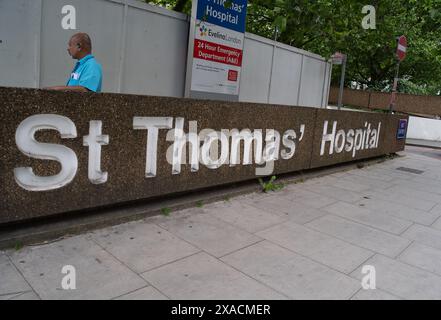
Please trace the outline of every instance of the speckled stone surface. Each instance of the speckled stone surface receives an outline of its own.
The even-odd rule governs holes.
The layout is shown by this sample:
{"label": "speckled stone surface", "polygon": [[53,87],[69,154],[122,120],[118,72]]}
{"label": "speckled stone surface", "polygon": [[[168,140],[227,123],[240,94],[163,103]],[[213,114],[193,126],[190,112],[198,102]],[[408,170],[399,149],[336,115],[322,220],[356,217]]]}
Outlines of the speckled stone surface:
{"label": "speckled stone surface", "polygon": [[[315,153],[320,145],[322,120],[326,117],[337,118],[352,124],[362,123],[366,119],[384,119],[383,135],[389,132],[388,145],[380,144],[381,148],[372,152],[360,153],[357,159],[371,157],[404,149],[404,142],[396,142],[392,135],[398,124],[397,117],[365,113],[329,111],[307,108],[247,103],[240,103],[132,95],[113,94],[67,93],[30,89],[0,87],[0,119],[1,123],[0,150],[0,224],[59,214],[66,215],[70,212],[148,198],[256,178],[255,171],[256,165],[223,166],[217,169],[209,169],[201,164],[198,172],[190,172],[190,165],[182,165],[181,174],[172,175],[172,167],[166,160],[166,151],[173,141],[166,141],[166,130],[159,130],[157,161],[157,177],[145,179],[145,158],[147,138],[147,130],[133,130],[133,116],[158,116],[181,117],[185,119],[184,131],[188,133],[188,121],[198,121],[198,131],[205,128],[220,129],[274,129],[282,133],[288,129],[293,129],[299,134],[300,125],[305,124],[305,131],[301,141],[297,143],[295,156],[288,160],[279,159],[275,164],[274,174],[296,171],[316,166],[322,166],[353,159],[346,156],[317,158]],[[15,131],[21,121],[34,114],[56,114],[66,116],[74,122],[77,130],[77,138],[61,139],[57,131],[47,130],[36,132],[37,141],[62,144],[74,150],[78,158],[78,171],[73,181],[66,186],[52,191],[34,192],[24,190],[15,182],[13,169],[17,167],[30,166],[36,175],[54,175],[60,170],[60,164],[54,161],[31,159],[20,152],[15,143]],[[89,135],[89,124],[90,120],[102,120],[102,133],[110,136],[110,144],[102,147],[101,170],[108,172],[108,181],[103,184],[93,185],[88,179],[88,147],[83,146],[83,136]]]}
{"label": "speckled stone surface", "polygon": [[[343,97],[343,104],[362,107],[363,108],[368,108],[369,106],[370,92],[368,91],[356,90],[352,90],[345,87]],[[328,102],[337,105],[338,101],[339,87],[331,87],[330,89]]]}
{"label": "speckled stone surface", "polygon": [[[429,115],[441,115],[441,97],[435,96],[412,95],[408,94],[398,93],[394,110],[399,112]],[[364,108],[389,110],[391,94],[382,92],[357,90],[345,88],[343,96],[343,104],[361,107]],[[335,105],[338,101],[338,96],[339,88],[333,87],[330,90],[329,99],[329,103],[334,103]]]}

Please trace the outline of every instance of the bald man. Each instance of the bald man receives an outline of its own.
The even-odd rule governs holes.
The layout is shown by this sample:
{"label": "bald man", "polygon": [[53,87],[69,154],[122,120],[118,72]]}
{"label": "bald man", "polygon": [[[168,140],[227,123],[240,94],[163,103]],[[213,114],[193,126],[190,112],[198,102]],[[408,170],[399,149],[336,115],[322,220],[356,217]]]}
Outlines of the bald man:
{"label": "bald man", "polygon": [[71,57],[78,60],[67,82],[66,86],[59,86],[44,88],[46,89],[64,91],[89,92],[101,92],[102,78],[102,69],[100,64],[96,60],[92,54],[92,44],[89,36],[85,33],[77,33],[69,39],[67,51]]}

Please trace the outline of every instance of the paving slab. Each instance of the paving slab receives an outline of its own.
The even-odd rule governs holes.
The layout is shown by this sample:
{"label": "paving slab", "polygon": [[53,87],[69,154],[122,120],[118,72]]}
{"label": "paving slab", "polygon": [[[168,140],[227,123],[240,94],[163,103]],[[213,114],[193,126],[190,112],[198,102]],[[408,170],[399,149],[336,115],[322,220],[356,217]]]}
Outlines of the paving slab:
{"label": "paving slab", "polygon": [[256,199],[252,201],[248,201],[247,203],[252,206],[266,211],[271,213],[287,216],[292,209],[294,204],[289,198],[275,193],[263,199]]}
{"label": "paving slab", "polygon": [[[366,171],[371,172],[377,174],[384,174],[394,178],[398,178],[408,180],[412,179],[416,175],[413,173],[402,171],[397,170],[397,168],[401,166],[399,166],[392,168],[386,168],[379,166],[371,166],[367,168],[366,167]],[[414,168],[412,169],[416,169],[418,168]]]}
{"label": "paving slab", "polygon": [[432,247],[427,246],[414,242],[397,258],[401,261],[428,271],[436,274],[441,276],[441,250],[436,249]]}
{"label": "paving slab", "polygon": [[389,182],[393,180],[395,178],[387,174],[376,172],[371,170],[369,171],[365,169],[358,169],[350,171],[351,174],[362,177],[372,178],[386,182]]}
{"label": "paving slab", "polygon": [[416,196],[405,195],[394,191],[389,190],[375,191],[370,190],[363,193],[363,196],[367,196],[374,200],[383,200],[396,203],[402,205],[408,206],[412,208],[424,211],[430,211],[437,203],[433,201],[427,201],[429,200],[419,198]]}
{"label": "paving slab", "polygon": [[3,301],[10,300],[19,295],[23,293],[14,293],[12,294],[8,294],[0,295],[0,301]]}
{"label": "paving slab", "polygon": [[338,272],[274,244],[264,241],[236,252],[222,258],[221,260],[257,280],[264,283],[278,291],[283,293],[293,299],[348,299],[357,292],[361,285],[359,281],[353,279],[342,273]]}
{"label": "paving slab", "polygon": [[441,194],[441,188],[440,184],[441,180],[439,179],[437,179],[432,176],[415,176],[410,182],[409,180],[409,184],[414,183],[418,183],[416,184],[423,185],[429,187],[433,187],[433,189],[436,193]]}
{"label": "paving slab", "polygon": [[397,203],[370,197],[366,196],[361,200],[355,203],[354,205],[377,212],[382,213],[388,214],[399,218],[427,226],[432,225],[434,221],[440,217],[441,212],[429,212],[416,209],[403,205]]}
{"label": "paving slab", "polygon": [[381,230],[391,233],[399,235],[411,226],[412,222],[408,221],[392,216],[379,212],[372,211],[356,205],[350,204],[343,202],[338,202],[323,208],[323,210],[338,216]]}
{"label": "paving slab", "polygon": [[441,203],[441,195],[432,192],[431,188],[430,187],[426,188],[429,190],[417,190],[420,189],[414,186],[410,186],[403,184],[399,184],[401,185],[396,185],[388,189],[386,189],[386,193],[390,191],[397,193],[400,193],[407,196],[416,197],[420,199],[426,200],[432,203],[439,204]]}
{"label": "paving slab", "polygon": [[171,233],[156,225],[143,222],[134,222],[109,228],[98,230],[92,233],[91,236],[101,246],[115,257],[137,273],[141,273],[165,264],[193,254],[201,250],[180,239]]}
{"label": "paving slab", "polygon": [[351,203],[355,202],[361,199],[362,196],[358,193],[351,191],[339,188],[340,187],[321,185],[312,185],[314,186],[309,186],[308,185],[307,190],[312,191],[319,194],[319,195],[323,195],[334,199]]}
{"label": "paving slab", "polygon": [[[397,179],[393,181],[394,190],[396,188],[397,191],[403,191],[401,192],[407,193],[415,191],[420,195],[423,195],[423,199],[427,196],[423,193],[433,194],[430,196],[437,196],[441,197],[441,186],[439,180],[435,181],[427,179],[423,179],[426,182],[416,181],[415,178],[411,180]],[[400,190],[399,187],[404,188]]]}
{"label": "paving slab", "polygon": [[242,201],[233,200],[229,202],[219,202],[205,208],[205,212],[221,220],[252,233],[258,232],[259,231],[281,223],[289,219],[287,214],[274,213],[260,209]]}
{"label": "paving slab", "polygon": [[335,180],[330,182],[329,185],[353,192],[353,191],[358,192],[362,192],[367,190],[372,189],[370,186],[357,182],[353,180],[348,180],[344,177],[342,178],[335,178]]}
{"label": "paving slab", "polygon": [[[87,240],[84,236],[78,236],[46,245],[34,247],[26,247],[19,251],[10,253],[11,259],[41,299],[108,299],[146,286],[146,281],[125,266],[91,240]],[[62,274],[62,269],[66,264],[75,267],[76,281],[76,290],[62,290],[62,280],[67,274]]]}
{"label": "paving slab", "polygon": [[361,289],[361,290],[351,298],[351,300],[402,300],[402,299],[396,296],[379,289]]}
{"label": "paving slab", "polygon": [[148,286],[137,290],[115,298],[115,300],[169,300],[168,297],[163,294],[152,286]]}
{"label": "paving slab", "polygon": [[[370,265],[375,267],[376,281],[376,287],[391,293],[392,294],[405,299],[441,299],[441,277],[434,274],[398,261],[381,255],[376,255],[367,261],[364,265]],[[361,269],[354,271],[352,275],[356,278],[361,280],[365,275],[361,274]]]}
{"label": "paving slab", "polygon": [[[172,221],[178,218],[183,218],[200,214],[205,214],[205,212],[203,208],[195,207],[194,208],[190,208],[163,213],[145,218],[143,221],[150,224],[157,224],[157,225],[171,221]],[[167,207],[162,208],[165,210]]]}
{"label": "paving slab", "polygon": [[257,235],[278,245],[300,254],[344,273],[349,273],[374,254],[373,252],[353,245],[322,233],[320,233],[292,222],[287,222],[257,233]]}
{"label": "paving slab", "polygon": [[419,225],[414,225],[410,228],[405,232],[404,232],[402,236],[408,239],[413,240],[422,244],[436,248],[441,250],[441,230],[437,230],[433,228],[428,227]]}
{"label": "paving slab", "polygon": [[396,256],[400,253],[410,244],[409,240],[381,231],[332,215],[328,215],[306,224],[309,227],[317,231],[322,232],[366,249],[392,257]]}
{"label": "paving slab", "polygon": [[352,182],[369,187],[371,189],[385,189],[390,187],[394,185],[390,182],[385,182],[385,181],[366,176],[360,176],[353,174],[352,175],[352,171],[340,178],[343,180]]}
{"label": "paving slab", "polygon": [[441,231],[441,217],[437,219],[431,226],[431,227]]}
{"label": "paving slab", "polygon": [[217,257],[222,256],[239,249],[248,246],[261,240],[262,239],[242,229],[235,227],[230,224],[209,215],[192,215],[187,217],[177,218],[160,224],[160,226],[182,239],[207,252]]}
{"label": "paving slab", "polygon": [[430,211],[430,213],[437,214],[435,215],[441,216],[441,204],[438,204],[434,206]]}
{"label": "paving slab", "polygon": [[230,299],[234,300],[238,299],[265,300],[269,299],[278,300],[283,300],[288,298],[284,295],[242,273],[213,257],[207,254],[202,252],[148,272],[141,274],[146,280],[172,299],[187,299],[191,300],[196,299],[204,300],[209,299]]}
{"label": "paving slab", "polygon": [[26,292],[19,294],[15,296],[8,300],[40,300],[40,299],[33,291],[29,291],[27,292]]}
{"label": "paving slab", "polygon": [[290,200],[295,204],[302,204],[316,209],[320,209],[324,207],[337,201],[339,201],[334,198],[328,197],[318,193],[306,190],[302,184],[299,184],[294,187],[288,192],[280,192],[280,196],[286,198]]}
{"label": "paving slab", "polygon": [[[279,195],[260,201],[256,201],[251,205],[257,208],[261,208],[266,211],[272,213],[283,216],[290,220],[300,224],[304,224],[327,214],[328,213],[320,209],[316,209],[314,206],[310,206],[303,201],[300,200],[296,201],[291,200],[287,200],[285,196],[278,196]],[[320,198],[317,198],[318,195],[315,195],[317,201],[316,205],[319,201],[320,203]],[[335,202],[335,200],[332,200],[331,203]]]}
{"label": "paving slab", "polygon": [[7,295],[11,295],[13,296],[20,293],[31,290],[30,286],[28,284],[25,279],[19,272],[12,262],[11,262],[6,254],[0,252],[0,296]]}

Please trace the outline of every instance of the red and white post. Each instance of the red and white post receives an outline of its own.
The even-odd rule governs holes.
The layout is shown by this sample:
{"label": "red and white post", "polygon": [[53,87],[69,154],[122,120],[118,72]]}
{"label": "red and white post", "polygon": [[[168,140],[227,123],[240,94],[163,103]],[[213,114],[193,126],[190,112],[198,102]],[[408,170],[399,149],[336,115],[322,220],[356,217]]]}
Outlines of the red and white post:
{"label": "red and white post", "polygon": [[399,77],[399,72],[400,62],[404,60],[406,56],[407,48],[407,40],[405,36],[403,35],[398,38],[398,43],[397,47],[396,56],[398,61],[397,63],[396,74],[394,80],[391,97],[390,102],[390,107],[389,111],[391,114],[395,106],[397,89],[398,85]]}

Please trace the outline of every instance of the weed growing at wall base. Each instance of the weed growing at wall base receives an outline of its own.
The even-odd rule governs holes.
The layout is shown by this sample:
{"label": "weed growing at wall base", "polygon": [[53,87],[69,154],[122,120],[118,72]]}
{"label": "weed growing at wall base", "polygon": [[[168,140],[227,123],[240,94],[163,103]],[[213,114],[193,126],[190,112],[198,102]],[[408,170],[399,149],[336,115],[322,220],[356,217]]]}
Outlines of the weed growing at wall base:
{"label": "weed growing at wall base", "polygon": [[281,183],[277,184],[273,182],[276,180],[276,176],[272,176],[268,182],[264,182],[260,177],[258,180],[264,192],[266,193],[270,191],[276,191],[281,189],[285,186]]}
{"label": "weed growing at wall base", "polygon": [[171,209],[166,207],[165,208],[161,208],[161,214],[163,214],[165,216],[169,216],[171,211]]}

